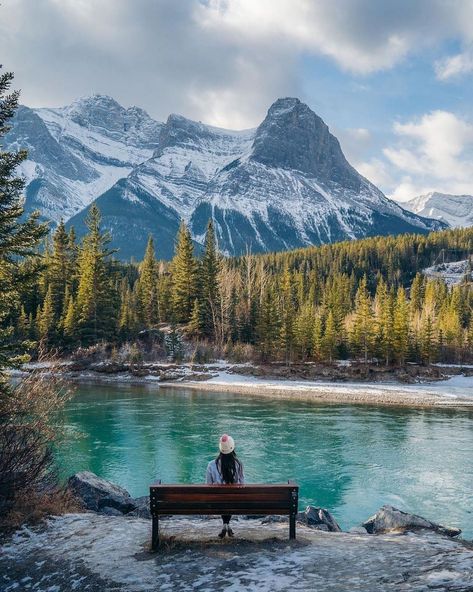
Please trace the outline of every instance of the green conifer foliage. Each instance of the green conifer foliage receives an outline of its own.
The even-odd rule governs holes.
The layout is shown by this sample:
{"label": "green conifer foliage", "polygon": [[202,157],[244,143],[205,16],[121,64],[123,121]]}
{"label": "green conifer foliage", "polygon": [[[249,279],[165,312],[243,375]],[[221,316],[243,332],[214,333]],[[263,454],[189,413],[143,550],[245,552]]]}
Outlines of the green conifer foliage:
{"label": "green conifer foliage", "polygon": [[201,291],[200,316],[201,314],[200,327],[203,335],[210,338],[215,337],[216,329],[216,320],[219,316],[219,300],[220,300],[218,279],[220,268],[220,258],[217,250],[215,233],[212,220],[209,220],[206,233],[204,248],[204,253],[200,269],[201,281],[200,280]]}
{"label": "green conifer foliage", "polygon": [[139,275],[139,296],[144,325],[147,328],[151,328],[157,325],[159,321],[158,286],[158,270],[153,239],[150,235],[147,245],[143,261],[140,266]]}
{"label": "green conifer foliage", "polygon": [[355,353],[363,358],[366,364],[373,353],[374,333],[375,328],[370,296],[368,292],[366,275],[360,283],[359,287],[356,294],[352,328],[351,331],[351,339],[352,347]]}
{"label": "green conifer foliage", "polygon": [[25,257],[35,256],[38,243],[47,234],[47,227],[38,223],[38,214],[34,214],[24,219],[22,192],[24,188],[24,180],[16,175],[17,167],[27,158],[26,151],[1,151],[1,139],[10,129],[8,123],[13,116],[18,106],[19,92],[9,92],[14,75],[8,72],[0,75],[0,380],[3,375],[3,369],[13,364],[12,351],[18,352],[17,344],[11,341],[13,333],[12,314],[20,310],[20,290],[33,280],[31,269],[27,270],[22,264]]}
{"label": "green conifer foliage", "polygon": [[171,263],[172,285],[172,303],[173,313],[177,323],[186,323],[190,320],[194,304],[194,300],[198,296],[197,291],[197,265],[194,256],[193,244],[189,230],[186,225],[182,223],[178,233],[176,245],[175,255]]}
{"label": "green conifer foliage", "polygon": [[101,216],[95,203],[89,211],[87,218],[88,235],[84,239],[80,252],[78,266],[79,283],[76,303],[80,338],[80,342],[84,345],[100,342],[100,340],[113,338],[115,333],[117,312],[115,291],[107,262],[111,252],[107,249],[107,245],[110,241],[110,233],[102,233],[100,228]]}

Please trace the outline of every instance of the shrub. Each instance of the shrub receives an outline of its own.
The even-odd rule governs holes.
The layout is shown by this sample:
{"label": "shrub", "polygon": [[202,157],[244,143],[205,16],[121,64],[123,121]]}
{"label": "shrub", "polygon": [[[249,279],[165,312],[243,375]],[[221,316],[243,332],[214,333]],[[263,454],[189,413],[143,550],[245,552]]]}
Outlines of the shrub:
{"label": "shrub", "polygon": [[18,504],[25,506],[25,499],[31,500],[31,512],[38,500],[59,495],[58,481],[54,468],[52,446],[62,433],[57,425],[58,413],[71,395],[71,391],[60,374],[50,367],[47,371],[34,371],[14,386],[5,380],[0,381],[0,517],[4,519],[8,515],[16,512]]}

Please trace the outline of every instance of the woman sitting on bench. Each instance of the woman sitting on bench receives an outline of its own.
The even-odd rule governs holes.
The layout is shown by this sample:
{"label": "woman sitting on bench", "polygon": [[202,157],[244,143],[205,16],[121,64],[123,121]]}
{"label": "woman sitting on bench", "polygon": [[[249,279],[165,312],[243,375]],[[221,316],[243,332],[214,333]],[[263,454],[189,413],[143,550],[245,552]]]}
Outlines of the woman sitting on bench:
{"label": "woman sitting on bench", "polygon": [[[244,484],[244,475],[243,466],[241,462],[237,457],[234,450],[235,446],[234,439],[230,436],[225,434],[220,437],[219,445],[220,455],[208,464],[206,475],[206,482],[209,484]],[[223,538],[228,534],[229,538],[235,536],[229,525],[232,515],[222,515],[223,527],[219,534],[219,538]]]}

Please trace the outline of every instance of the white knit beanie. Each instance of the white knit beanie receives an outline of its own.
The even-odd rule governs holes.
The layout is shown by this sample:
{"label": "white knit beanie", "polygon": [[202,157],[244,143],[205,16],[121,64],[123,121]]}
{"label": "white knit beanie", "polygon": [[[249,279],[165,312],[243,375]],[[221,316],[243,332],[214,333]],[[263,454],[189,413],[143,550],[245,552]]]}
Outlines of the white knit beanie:
{"label": "white knit beanie", "polygon": [[234,441],[232,437],[226,434],[225,434],[221,436],[219,443],[219,448],[221,453],[224,454],[228,454],[234,451],[235,445]]}

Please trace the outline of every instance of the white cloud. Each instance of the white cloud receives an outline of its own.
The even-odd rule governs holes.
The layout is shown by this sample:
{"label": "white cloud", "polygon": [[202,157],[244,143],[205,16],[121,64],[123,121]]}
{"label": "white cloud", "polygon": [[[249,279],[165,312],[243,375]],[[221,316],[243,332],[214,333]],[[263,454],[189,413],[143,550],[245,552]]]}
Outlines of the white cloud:
{"label": "white cloud", "polygon": [[393,186],[393,179],[386,163],[378,158],[373,158],[367,161],[361,162],[354,167],[365,177],[374,184],[380,188]]}
{"label": "white cloud", "polygon": [[3,0],[0,9],[0,50],[5,67],[15,70],[24,103],[37,106],[65,104],[78,97],[95,91],[110,94],[125,105],[137,104],[144,107],[154,116],[163,119],[173,111],[217,125],[228,127],[249,127],[259,123],[271,102],[279,96],[302,94],[300,59],[307,56],[326,56],[342,69],[362,75],[393,67],[409,55],[447,39],[457,39],[466,45],[472,41],[471,24],[473,9],[471,0],[382,0],[187,0],[8,0]]}
{"label": "white cloud", "polygon": [[437,110],[424,115],[420,119],[404,123],[396,123],[393,129],[398,138],[397,146],[386,147],[383,152],[387,160],[402,175],[401,180],[392,189],[391,194],[395,199],[404,200],[419,194],[434,190],[449,193],[473,193],[473,124],[450,112]]}
{"label": "white cloud", "polygon": [[469,51],[445,58],[436,62],[435,67],[436,75],[438,79],[444,81],[464,75],[473,72],[473,51],[469,49]]}
{"label": "white cloud", "polygon": [[471,11],[471,2],[467,0],[457,0],[453,3],[440,0],[382,0],[339,0],[332,2],[321,0],[210,0],[201,6],[198,15],[201,22],[209,30],[225,30],[232,39],[239,38],[248,42],[285,44],[296,51],[315,53],[331,57],[344,69],[360,74],[367,74],[378,70],[392,67],[409,54],[451,36],[459,36],[463,39],[470,32],[464,26],[464,19]]}

